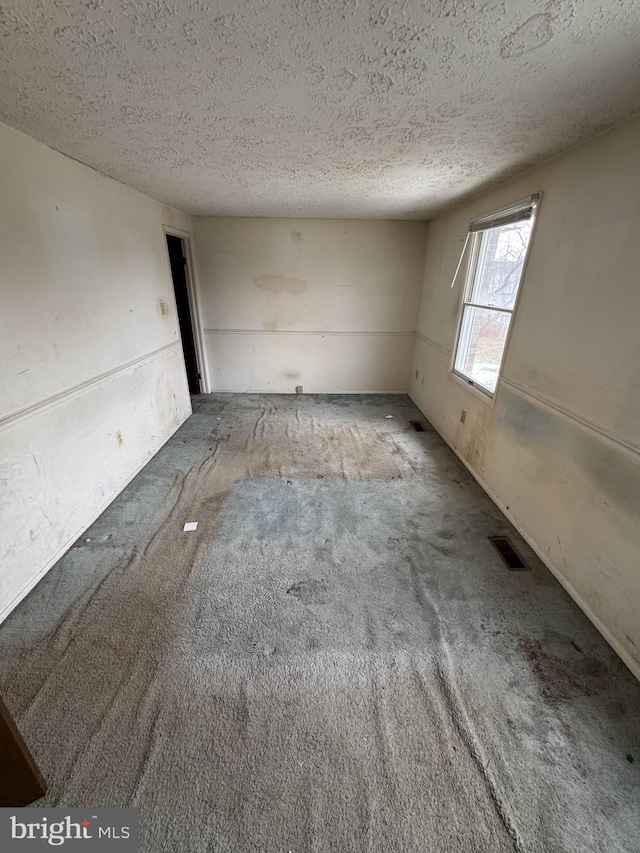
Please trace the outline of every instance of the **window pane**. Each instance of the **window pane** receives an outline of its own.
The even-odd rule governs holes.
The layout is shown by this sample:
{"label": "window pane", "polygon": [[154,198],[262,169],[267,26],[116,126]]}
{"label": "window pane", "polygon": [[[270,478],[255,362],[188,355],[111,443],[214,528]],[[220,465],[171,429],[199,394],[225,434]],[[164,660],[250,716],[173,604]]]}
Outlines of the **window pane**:
{"label": "window pane", "polygon": [[531,219],[519,223],[503,225],[481,232],[481,243],[471,295],[469,301],[485,305],[513,309],[524,263],[531,230]]}
{"label": "window pane", "polygon": [[504,349],[511,316],[507,313],[492,311],[487,309],[465,306],[455,363],[456,370],[491,392],[495,391],[496,383]]}

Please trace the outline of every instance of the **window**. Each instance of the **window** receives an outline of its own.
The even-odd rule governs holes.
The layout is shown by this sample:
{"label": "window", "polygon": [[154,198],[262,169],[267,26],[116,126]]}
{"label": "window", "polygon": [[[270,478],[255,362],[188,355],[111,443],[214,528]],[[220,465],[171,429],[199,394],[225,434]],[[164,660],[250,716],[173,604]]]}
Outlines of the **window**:
{"label": "window", "polygon": [[462,307],[452,371],[493,397],[496,388],[531,236],[535,213],[540,196],[533,196],[516,204],[472,221],[454,282],[468,248],[469,259],[464,288]]}

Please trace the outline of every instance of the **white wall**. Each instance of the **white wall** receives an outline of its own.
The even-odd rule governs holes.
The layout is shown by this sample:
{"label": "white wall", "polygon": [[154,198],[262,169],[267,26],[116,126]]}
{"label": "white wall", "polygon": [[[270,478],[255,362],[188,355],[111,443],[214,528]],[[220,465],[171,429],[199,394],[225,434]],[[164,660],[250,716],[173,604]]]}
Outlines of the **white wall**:
{"label": "white wall", "polygon": [[0,406],[0,618],[5,615],[189,415],[190,406],[162,224],[189,230],[189,218],[89,169],[10,128],[0,125],[0,292],[0,350],[2,355]]}
{"label": "white wall", "polygon": [[306,393],[339,392],[407,392],[424,258],[426,223],[401,221],[221,218],[194,218],[195,251],[209,374],[213,391],[293,392],[301,384]]}
{"label": "white wall", "polygon": [[[635,672],[640,675],[640,313],[640,167],[640,120],[624,125],[430,223],[419,322],[410,393],[422,410],[494,497]],[[470,218],[542,190],[544,194],[494,409],[449,376],[449,369],[462,282],[452,290],[450,285]],[[465,424],[460,423],[461,409],[468,411]]]}

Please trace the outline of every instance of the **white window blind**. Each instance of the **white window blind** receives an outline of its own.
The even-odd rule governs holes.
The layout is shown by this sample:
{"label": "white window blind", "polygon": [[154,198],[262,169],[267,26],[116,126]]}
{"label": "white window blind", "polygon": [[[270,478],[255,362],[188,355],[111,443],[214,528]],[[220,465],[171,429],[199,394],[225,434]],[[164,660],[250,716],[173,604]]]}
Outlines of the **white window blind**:
{"label": "white window blind", "polygon": [[469,232],[472,233],[496,227],[526,220],[532,218],[535,212],[536,207],[540,199],[540,194],[535,194],[510,205],[474,219],[470,222]]}
{"label": "white window blind", "polygon": [[455,285],[471,235],[484,230],[533,218],[541,198],[541,194],[534,194],[519,201],[474,219],[470,223],[468,231],[456,269],[451,284],[451,289]]}

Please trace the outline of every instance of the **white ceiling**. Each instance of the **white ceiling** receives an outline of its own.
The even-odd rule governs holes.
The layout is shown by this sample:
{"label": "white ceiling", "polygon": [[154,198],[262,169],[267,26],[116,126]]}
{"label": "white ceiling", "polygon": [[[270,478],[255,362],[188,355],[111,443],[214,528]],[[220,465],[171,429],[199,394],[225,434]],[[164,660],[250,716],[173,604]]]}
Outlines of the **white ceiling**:
{"label": "white ceiling", "polygon": [[382,4],[352,0],[3,0],[0,9],[0,116],[7,123],[112,177],[193,214],[223,215],[427,218],[469,195],[582,140],[640,109],[640,3],[636,0],[411,0]]}

